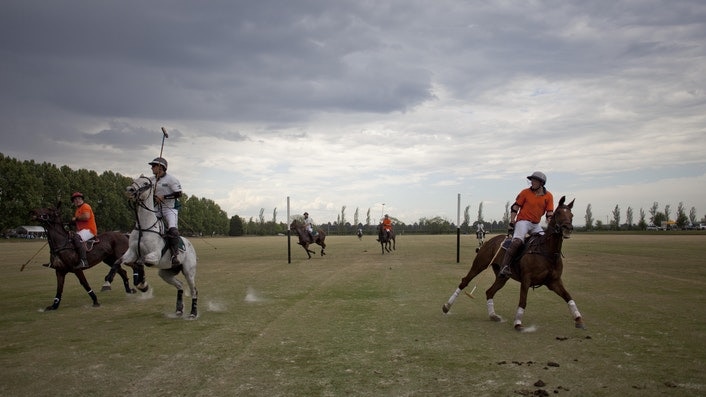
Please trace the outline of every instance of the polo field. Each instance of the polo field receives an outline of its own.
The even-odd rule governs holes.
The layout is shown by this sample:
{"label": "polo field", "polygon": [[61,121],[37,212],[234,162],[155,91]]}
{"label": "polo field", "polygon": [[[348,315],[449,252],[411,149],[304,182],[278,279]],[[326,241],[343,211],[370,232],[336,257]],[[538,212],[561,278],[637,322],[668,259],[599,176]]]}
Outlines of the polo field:
{"label": "polo field", "polygon": [[160,281],[155,268],[145,269],[151,290],[127,295],[117,279],[111,291],[99,292],[109,267],[100,264],[85,272],[101,306],[92,308],[91,300],[72,273],[67,276],[60,309],[44,312],[56,292],[55,271],[43,266],[50,256],[44,240],[0,240],[0,265],[4,273],[0,296],[0,366],[0,395],[9,396],[403,396],[496,396],[529,395],[590,396],[706,395],[706,320],[702,317],[706,303],[706,233],[639,232],[634,234],[576,233],[563,243],[564,269],[563,280],[580,309],[587,329],[576,329],[566,303],[545,287],[529,290],[523,333],[513,330],[513,317],[519,300],[519,284],[511,280],[494,298],[495,310],[505,321],[489,321],[484,293],[495,277],[489,269],[474,279],[459,298],[447,315],[441,308],[470,267],[478,244],[474,235],[461,235],[460,263],[456,262],[456,235],[397,235],[396,250],[382,255],[375,236],[326,236],[326,256],[307,255],[291,236],[291,263],[288,263],[287,237],[190,238],[198,257],[199,314],[196,320],[174,316],[174,287]]}

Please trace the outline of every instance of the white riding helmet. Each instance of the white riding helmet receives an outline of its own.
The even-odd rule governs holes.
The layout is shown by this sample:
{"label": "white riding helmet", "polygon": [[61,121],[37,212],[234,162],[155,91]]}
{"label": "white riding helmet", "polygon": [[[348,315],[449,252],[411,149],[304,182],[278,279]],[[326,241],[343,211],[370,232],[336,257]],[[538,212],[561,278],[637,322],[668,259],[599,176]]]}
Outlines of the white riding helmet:
{"label": "white riding helmet", "polygon": [[526,177],[530,180],[535,179],[541,182],[543,186],[546,184],[546,175],[543,173],[539,171],[535,171],[532,175]]}

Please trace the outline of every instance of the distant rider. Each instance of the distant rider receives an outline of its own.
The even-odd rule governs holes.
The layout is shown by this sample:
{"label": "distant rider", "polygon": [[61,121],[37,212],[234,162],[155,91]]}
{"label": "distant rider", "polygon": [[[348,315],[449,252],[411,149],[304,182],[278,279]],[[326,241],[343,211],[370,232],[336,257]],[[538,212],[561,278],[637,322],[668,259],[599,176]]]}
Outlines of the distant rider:
{"label": "distant rider", "polygon": [[304,212],[303,215],[303,220],[305,229],[308,235],[311,242],[314,242],[313,229],[313,219],[309,217],[309,216],[308,212]]}

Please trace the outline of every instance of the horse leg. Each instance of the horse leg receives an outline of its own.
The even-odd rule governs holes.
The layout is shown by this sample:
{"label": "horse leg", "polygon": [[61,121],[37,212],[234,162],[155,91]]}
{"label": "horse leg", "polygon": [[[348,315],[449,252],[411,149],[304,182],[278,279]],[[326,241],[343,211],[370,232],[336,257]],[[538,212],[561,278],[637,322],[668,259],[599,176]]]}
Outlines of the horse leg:
{"label": "horse leg", "polygon": [[303,241],[302,246],[305,250],[308,256],[308,259],[311,259],[311,253],[316,253],[313,251],[309,250],[309,244],[304,242]]}
{"label": "horse leg", "polygon": [[396,250],[396,241],[394,237],[391,239],[392,243],[392,249],[395,250]]}
{"label": "horse leg", "polygon": [[59,270],[55,270],[57,281],[57,285],[56,294],[54,299],[52,305],[45,308],[45,311],[54,310],[58,309],[62,298],[64,282],[65,282],[65,278],[66,272],[60,272]]}
{"label": "horse leg", "polygon": [[462,278],[462,279],[455,292],[451,296],[447,302],[442,306],[442,311],[447,314],[451,307],[462,290],[466,288],[473,278],[474,278],[488,267],[488,265],[481,257],[476,257],[473,262],[473,263],[466,276]]}
{"label": "horse leg", "polygon": [[178,272],[171,269],[160,269],[158,274],[165,282],[169,284],[174,286],[177,290],[176,310],[175,314],[178,316],[183,316],[183,284],[175,277]]}
{"label": "horse leg", "polygon": [[522,279],[520,287],[520,297],[516,313],[514,322],[514,326],[515,330],[520,331],[524,330],[522,323],[522,319],[526,308],[527,302],[527,296],[530,285],[530,280],[528,279],[529,275],[526,279]]}
{"label": "horse leg", "polygon": [[115,273],[116,275],[116,269],[112,265],[108,273],[105,277],[104,279],[104,283],[101,289],[101,292],[111,290],[111,284],[114,279]]}
{"label": "horse leg", "polygon": [[90,286],[82,270],[78,269],[74,272],[74,273],[83,287],[91,298],[93,302],[93,307],[99,307],[100,305],[97,299],[97,297],[95,293]]}
{"label": "horse leg", "polygon": [[555,282],[548,284],[547,287],[561,297],[567,304],[570,312],[575,323],[575,327],[581,329],[586,329],[584,322],[575,302],[572,298],[570,294],[565,288],[561,279],[560,279]]}
{"label": "horse leg", "polygon": [[490,320],[497,322],[502,321],[502,317],[496,314],[494,308],[494,295],[501,289],[502,289],[509,279],[505,277],[497,277],[494,282],[488,290],[486,290],[487,308],[488,313]]}
{"label": "horse leg", "polygon": [[133,263],[131,266],[133,270],[133,283],[137,289],[144,293],[149,290],[149,286],[146,282],[145,272],[144,270],[145,266],[140,263]]}
{"label": "horse leg", "polygon": [[190,319],[194,319],[198,317],[197,303],[198,299],[198,291],[195,284],[195,267],[188,269],[181,272],[185,275],[188,286],[189,285],[191,296],[192,296],[191,309],[189,317]]}

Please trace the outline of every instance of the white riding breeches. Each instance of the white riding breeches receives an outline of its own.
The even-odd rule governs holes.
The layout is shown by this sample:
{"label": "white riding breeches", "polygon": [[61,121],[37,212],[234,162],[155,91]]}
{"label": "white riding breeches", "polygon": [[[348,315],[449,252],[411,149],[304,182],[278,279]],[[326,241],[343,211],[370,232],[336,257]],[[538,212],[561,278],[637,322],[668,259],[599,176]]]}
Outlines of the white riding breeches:
{"label": "white riding breeches", "polygon": [[526,220],[520,220],[515,223],[513,238],[516,239],[524,240],[527,234],[544,234],[544,230],[538,222],[536,224]]}
{"label": "white riding breeches", "polygon": [[87,241],[94,237],[93,233],[88,229],[81,229],[83,230],[79,230],[76,234],[80,236],[83,241]]}

